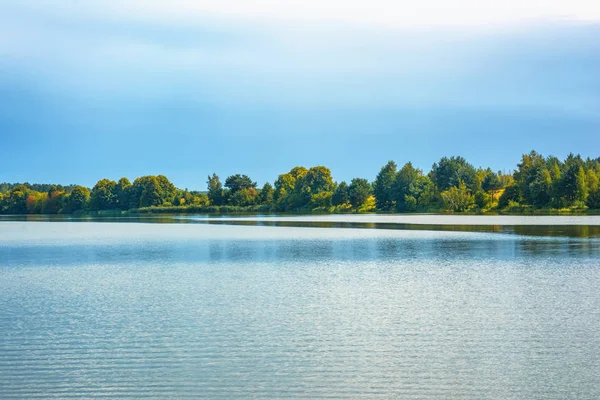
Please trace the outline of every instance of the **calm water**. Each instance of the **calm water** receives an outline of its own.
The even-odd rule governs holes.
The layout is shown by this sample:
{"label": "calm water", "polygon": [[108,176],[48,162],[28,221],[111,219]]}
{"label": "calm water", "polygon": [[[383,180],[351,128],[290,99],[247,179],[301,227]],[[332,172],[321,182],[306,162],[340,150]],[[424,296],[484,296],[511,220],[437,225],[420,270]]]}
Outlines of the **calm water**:
{"label": "calm water", "polygon": [[[190,221],[179,223],[50,222],[0,222],[0,399],[63,398],[158,398],[333,398],[482,399],[599,399],[600,391],[600,240],[594,236],[594,216],[584,219],[557,231],[557,220],[541,223],[530,236],[500,229],[502,233],[446,230],[364,229],[301,226],[265,226],[264,217],[245,221],[252,226]],[[343,221],[311,221],[315,223],[375,223],[348,218]],[[503,226],[497,219],[482,225]],[[577,235],[568,234],[574,225],[580,227]],[[587,226],[593,233],[586,236],[580,228]],[[426,228],[436,221],[424,221]]]}

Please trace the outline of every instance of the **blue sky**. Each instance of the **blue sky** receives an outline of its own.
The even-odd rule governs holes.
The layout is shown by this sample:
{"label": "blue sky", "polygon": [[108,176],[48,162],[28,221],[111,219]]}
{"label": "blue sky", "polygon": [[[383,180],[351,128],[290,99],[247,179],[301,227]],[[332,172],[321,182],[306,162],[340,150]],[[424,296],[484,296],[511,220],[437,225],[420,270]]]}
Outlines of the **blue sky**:
{"label": "blue sky", "polygon": [[16,181],[94,184],[98,179],[164,173],[178,186],[204,190],[207,174],[215,172],[224,178],[232,173],[246,173],[261,184],[298,165],[329,165],[337,181],[360,176],[372,179],[389,158],[401,164],[409,160],[426,171],[443,155],[462,155],[475,165],[510,170],[532,148],[562,157],[572,151],[587,156],[600,157],[600,7],[590,2],[505,2],[501,5],[461,0],[451,6],[432,0],[401,7],[382,0],[368,2],[324,0],[277,2],[272,0],[208,2],[198,1],[30,1],[0,2],[0,181]]}

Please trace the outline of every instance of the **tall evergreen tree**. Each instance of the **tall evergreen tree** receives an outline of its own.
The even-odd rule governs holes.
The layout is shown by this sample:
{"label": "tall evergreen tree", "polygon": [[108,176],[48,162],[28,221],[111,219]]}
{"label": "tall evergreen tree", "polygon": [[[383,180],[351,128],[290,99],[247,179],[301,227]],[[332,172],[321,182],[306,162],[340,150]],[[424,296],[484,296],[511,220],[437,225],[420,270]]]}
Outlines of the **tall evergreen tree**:
{"label": "tall evergreen tree", "polygon": [[382,167],[374,182],[374,193],[376,201],[376,206],[379,210],[386,211],[390,211],[395,207],[394,196],[394,183],[396,178],[397,166],[394,161],[389,161],[386,165]]}

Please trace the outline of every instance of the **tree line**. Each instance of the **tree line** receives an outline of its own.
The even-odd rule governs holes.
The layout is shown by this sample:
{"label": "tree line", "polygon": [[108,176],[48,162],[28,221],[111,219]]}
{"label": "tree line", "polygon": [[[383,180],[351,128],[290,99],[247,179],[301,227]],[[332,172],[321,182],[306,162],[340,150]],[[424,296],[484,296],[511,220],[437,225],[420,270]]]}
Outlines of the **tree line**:
{"label": "tree line", "polygon": [[235,174],[226,178],[223,183],[217,174],[208,175],[206,191],[192,191],[178,188],[163,175],[138,177],[131,183],[126,177],[117,181],[102,179],[91,189],[77,185],[66,186],[45,184],[0,184],[0,214],[64,214],[93,211],[168,212],[222,212],[235,211],[290,212],[316,211],[329,212],[429,212],[445,210],[455,212],[496,210],[517,212],[529,209],[600,209],[600,159],[584,159],[579,155],[570,154],[563,160],[533,152],[524,154],[514,173],[504,174],[490,169],[476,168],[462,157],[444,157],[433,164],[431,170],[426,174],[408,162],[400,168],[393,160],[385,164],[372,182],[364,178],[355,178],[348,182],[335,182],[329,168],[322,166],[307,168],[298,166],[279,176],[272,184],[268,182],[258,189],[257,183],[245,174]]}

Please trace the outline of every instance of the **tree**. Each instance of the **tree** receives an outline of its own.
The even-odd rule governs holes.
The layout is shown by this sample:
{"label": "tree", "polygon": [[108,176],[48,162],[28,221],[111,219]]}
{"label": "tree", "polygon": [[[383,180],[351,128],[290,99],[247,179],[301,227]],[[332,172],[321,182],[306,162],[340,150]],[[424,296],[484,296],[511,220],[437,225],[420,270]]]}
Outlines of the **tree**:
{"label": "tree", "polygon": [[472,207],[474,203],[474,197],[470,193],[464,182],[460,181],[458,187],[453,186],[449,189],[441,193],[442,198],[446,209],[450,211],[454,211],[459,212],[465,211]]}
{"label": "tree", "polygon": [[296,188],[296,183],[304,178],[308,171],[305,167],[298,166],[291,169],[289,173],[279,175],[279,176],[275,183],[275,189],[273,197],[273,201],[276,211],[285,211],[293,208],[295,204],[299,204],[301,202],[295,198],[299,197]]}
{"label": "tree", "polygon": [[237,206],[241,207],[250,206],[256,203],[257,191],[253,186],[249,188],[245,188],[239,189],[232,193],[229,200],[229,204],[233,206]]}
{"label": "tree", "polygon": [[[323,166],[317,166],[315,167],[311,167],[303,176],[298,178],[294,187],[294,195],[291,204],[292,208],[295,209],[322,207],[324,196],[331,198],[335,187],[330,169]],[[323,193],[323,192],[328,194],[315,197],[314,196]],[[311,200],[318,200],[319,206]]]}
{"label": "tree", "polygon": [[9,214],[23,214],[27,213],[27,199],[30,193],[29,189],[23,185],[18,185],[12,188],[12,189],[4,199],[5,207],[5,211]]}
{"label": "tree", "polygon": [[140,207],[145,207],[158,206],[162,204],[161,187],[159,180],[156,176],[150,176],[144,180],[143,189],[139,201]]}
{"label": "tree", "polygon": [[537,207],[547,206],[550,202],[552,197],[552,181],[550,172],[544,167],[537,170],[534,180],[529,184],[527,192],[529,201],[529,203]]}
{"label": "tree", "polygon": [[261,204],[265,205],[269,205],[273,202],[273,198],[274,190],[272,185],[268,182],[266,182],[263,186],[259,193],[258,200]]}
{"label": "tree", "polygon": [[130,198],[131,196],[130,189],[132,185],[130,181],[125,176],[118,181],[116,188],[115,195],[116,193],[118,207],[122,210],[126,210],[130,208]]}
{"label": "tree", "polygon": [[236,174],[228,177],[225,182],[225,187],[230,189],[232,195],[241,190],[244,189],[256,188],[257,184],[250,179],[247,175]]}
{"label": "tree", "polygon": [[348,188],[348,194],[349,200],[351,204],[354,208],[358,208],[363,205],[366,200],[371,196],[372,191],[372,187],[368,180],[363,178],[353,178]]}
{"label": "tree", "polygon": [[[397,172],[393,188],[393,196],[397,211],[412,211],[416,208],[415,183],[420,175],[421,171],[413,167],[412,163],[408,162]],[[406,203],[408,198],[409,206]]]}
{"label": "tree", "polygon": [[176,197],[177,189],[173,183],[164,175],[157,175],[156,178],[159,184],[160,189],[159,191],[161,200],[160,204],[172,205]]}
{"label": "tree", "polygon": [[476,206],[480,209],[484,209],[488,207],[492,201],[491,196],[483,191],[478,191],[474,196],[474,202]]}
{"label": "tree", "polygon": [[73,212],[83,210],[86,208],[90,199],[90,192],[88,188],[81,186],[76,186],[71,192],[69,196],[69,208],[70,212]]}
{"label": "tree", "polygon": [[51,185],[47,193],[45,200],[42,204],[42,208],[41,212],[44,214],[57,214],[63,210],[66,206],[66,196],[63,189],[62,185]]}
{"label": "tree", "polygon": [[444,157],[438,162],[433,164],[432,168],[429,174],[430,178],[440,191],[444,191],[453,186],[458,187],[460,180],[464,183],[469,190],[476,191],[479,189],[480,182],[477,178],[477,170],[463,158],[459,156],[450,158]]}
{"label": "tree", "polygon": [[395,207],[393,188],[396,177],[397,167],[396,163],[393,161],[389,161],[386,165],[382,167],[374,182],[374,192],[377,209],[384,211],[390,211]]}
{"label": "tree", "polygon": [[209,175],[207,183],[208,185],[208,197],[211,205],[218,206],[223,205],[224,201],[224,197],[222,185],[218,176],[214,172],[212,176]]}
{"label": "tree", "polygon": [[520,190],[516,183],[507,187],[502,194],[499,199],[498,204],[498,209],[503,209],[507,207],[512,202],[519,202],[520,196]]}
{"label": "tree", "polygon": [[577,201],[585,203],[588,197],[589,193],[587,184],[586,180],[586,174],[582,166],[580,166],[577,173],[576,178],[576,193],[575,197]]}
{"label": "tree", "polygon": [[103,179],[98,181],[92,190],[91,195],[91,205],[93,209],[99,210],[103,210],[114,209],[117,203],[116,193],[116,182],[108,179]]}
{"label": "tree", "polygon": [[518,169],[514,174],[515,183],[519,188],[521,197],[524,203],[535,205],[539,207],[547,205],[551,198],[551,175],[547,169],[547,163],[543,156],[535,151],[532,151],[528,154],[523,154],[521,162],[518,165]]}
{"label": "tree", "polygon": [[494,201],[494,196],[495,192],[501,189],[502,184],[499,178],[498,174],[493,173],[489,168],[482,182],[482,189],[486,192],[491,192],[492,198],[491,200]]}
{"label": "tree", "polygon": [[560,179],[557,186],[558,195],[562,198],[567,205],[571,205],[576,201],[585,201],[587,194],[585,182],[585,173],[583,170],[583,161],[580,156],[574,156],[573,154],[569,154],[564,163]]}
{"label": "tree", "polygon": [[420,206],[424,206],[429,205],[435,201],[435,189],[429,177],[423,175],[421,170],[413,167],[412,163],[408,162],[397,172],[393,188],[393,196],[396,210],[400,212],[410,211],[414,211]]}
{"label": "tree", "polygon": [[586,179],[588,186],[589,194],[587,199],[586,204],[589,208],[600,208],[600,177],[593,169],[588,170]]}
{"label": "tree", "polygon": [[348,184],[343,180],[337,187],[333,194],[331,201],[333,206],[345,205],[350,202],[349,191]]}

